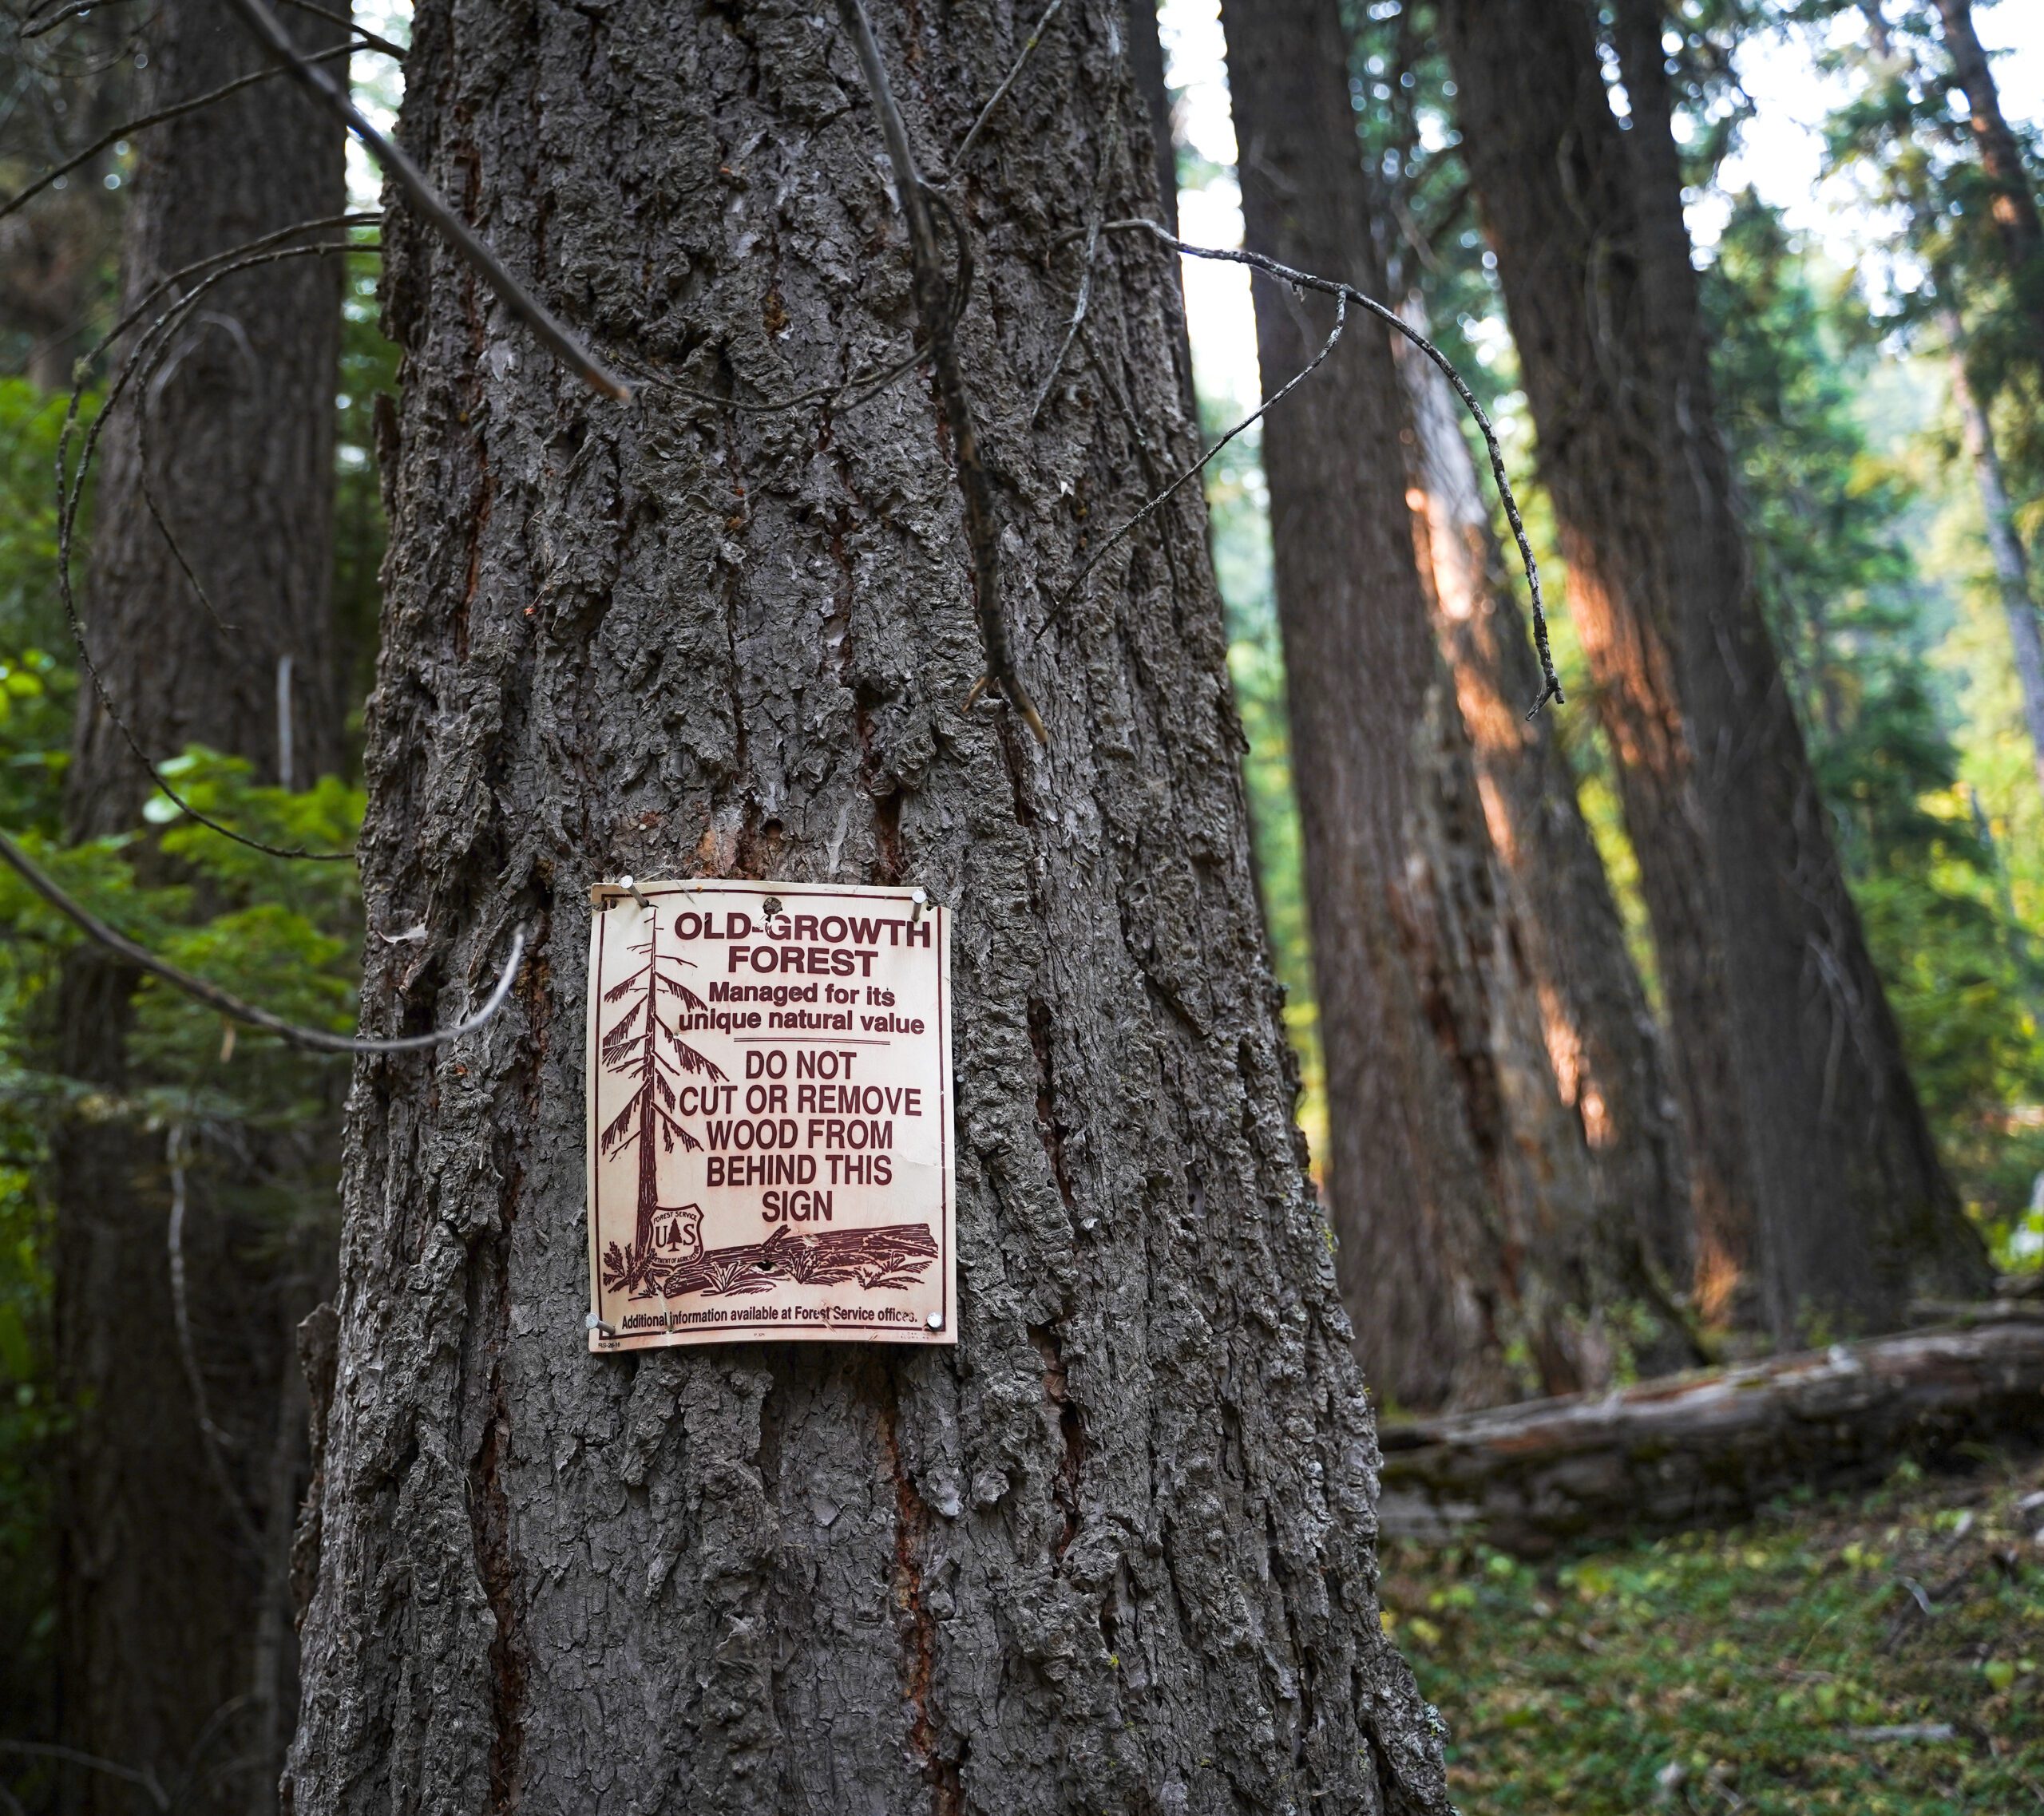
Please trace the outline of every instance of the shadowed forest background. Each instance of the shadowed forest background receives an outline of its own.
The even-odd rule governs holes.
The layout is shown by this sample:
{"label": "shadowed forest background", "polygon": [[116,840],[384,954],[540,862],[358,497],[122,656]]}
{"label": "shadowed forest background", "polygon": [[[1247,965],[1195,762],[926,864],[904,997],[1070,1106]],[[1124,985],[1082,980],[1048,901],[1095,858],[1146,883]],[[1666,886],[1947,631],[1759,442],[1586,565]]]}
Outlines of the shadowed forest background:
{"label": "shadowed forest background", "polygon": [[[1414,896],[1438,915],[1439,986],[1407,1019],[1442,1076],[1485,1204],[1504,1207],[1458,1231],[1451,1217],[1399,1239],[1443,1256],[1440,1311],[1373,1354],[1369,1294],[1406,1295],[1408,1250],[1341,1237],[1381,1284],[1342,1274],[1378,1414],[1392,1428],[1950,1322],[1955,1307],[2022,1308],[2044,1283],[2044,665],[2026,696],[2023,638],[2035,644],[2044,548],[2044,248],[2011,252],[2006,176],[1985,167],[1951,4],[1686,0],[1646,10],[1660,38],[1658,101],[1628,92],[1622,44],[1639,5],[1580,9],[1594,38],[1613,144],[1664,107],[1677,156],[1709,379],[1745,568],[1931,1141],[1928,1234],[1912,1226],[1862,1296],[1828,1301],[1760,1236],[1713,1272],[1707,1098],[1689,1081],[1640,773],[1614,754],[1614,667],[1586,648],[1571,556],[1597,540],[1521,362],[1514,259],[1539,250],[1498,231],[1526,209],[1466,149],[1511,97],[1468,83],[1485,57],[1483,6],[1352,0],[1338,10],[1356,144],[1355,251],[1337,275],[1371,287],[1434,338],[1497,427],[1544,584],[1563,703],[1485,729],[1476,692],[1535,678],[1522,622],[1526,588],[1472,423],[1408,346],[1391,363],[1436,680],[1409,715],[1363,686],[1346,707],[1363,740],[1447,754],[1415,762]],[[346,1074],[342,1066],[238,1030],[156,980],[96,981],[90,948],[12,872],[0,876],[0,1809],[276,1808],[272,1789],[297,1715],[296,1626],[319,1565],[299,1525],[333,1383]],[[1928,1474],[1899,1446],[1880,1486],[1827,1498],[1813,1485],[1670,1537],[1605,1527],[1563,1540],[1400,1529],[1388,1514],[1384,1625],[1446,1718],[1450,1787],[1468,1811],[1848,1808],[1900,1813],[2044,1805],[2044,1503],[2033,1448],[1975,1440]],[[364,903],[351,863],[282,863],[206,824],[215,818],[281,849],[345,851],[362,832],[366,704],[377,681],[398,349],[386,338],[381,228],[331,210],[340,275],[318,663],[269,655],[240,749],[195,726],[153,755],[180,799],[133,773],[82,798],[84,766],[127,762],[91,706],[56,575],[65,562],[96,626],[89,576],[110,571],[79,438],[101,407],[122,349],[125,214],[145,139],[111,135],[149,103],[150,27],[133,3],[61,10],[15,0],[0,29],[0,192],[72,160],[30,204],[0,216],[0,825],[86,906],[173,963],[301,1023],[355,1027]],[[1204,469],[1271,965],[1299,1075],[1297,1114],[1317,1181],[1370,1120],[1334,1054],[1305,829],[1316,801],[1347,797],[1323,726],[1295,737],[1280,548],[1300,512],[1305,389],[1227,444]],[[1160,200],[1186,240],[1310,264],[1281,84],[1238,85],[1231,124],[1228,65],[1244,55],[1206,0],[1168,0],[1129,77],[1170,130]],[[1580,803],[1670,1161],[1659,1211],[1570,1028],[1567,968],[1539,951],[1536,885],[1515,857],[1507,783],[1515,761]],[[1291,375],[1259,370],[1282,335],[1310,355],[1332,317],[1240,267],[1182,261],[1198,419],[1216,442]],[[2044,26],[2017,0],[1976,6],[2034,235],[2044,167]],[[193,315],[135,387],[153,409],[263,358],[222,311]],[[205,1724],[107,1667],[129,1630],[204,1684]],[[379,121],[403,97],[394,61],[358,42],[347,68]],[[1549,1268],[1556,1169],[1576,1168],[1579,1246]],[[133,519],[205,511],[164,479],[167,507],[102,459]],[[218,1585],[212,1617],[157,1601],[152,1575]],[[232,644],[233,606],[193,584],[165,610],[206,614]],[[349,145],[345,205],[378,208],[378,177]],[[358,34],[407,40],[409,13],[358,5]],[[145,675],[154,660],[145,613],[108,674]],[[374,924],[377,962],[400,962],[419,928]],[[80,1218],[117,1175],[133,1216]],[[1447,543],[1466,532],[1473,555],[1459,605]],[[172,433],[136,460],[174,476]],[[111,1335],[80,1338],[90,1294]]]}

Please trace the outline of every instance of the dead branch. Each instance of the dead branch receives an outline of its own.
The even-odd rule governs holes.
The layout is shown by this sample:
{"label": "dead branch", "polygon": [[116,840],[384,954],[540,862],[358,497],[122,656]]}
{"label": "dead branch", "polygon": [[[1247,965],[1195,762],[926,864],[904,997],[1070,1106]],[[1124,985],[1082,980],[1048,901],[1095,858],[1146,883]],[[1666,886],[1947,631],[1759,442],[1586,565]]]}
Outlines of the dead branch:
{"label": "dead branch", "polygon": [[63,889],[5,833],[0,833],[0,860],[13,868],[37,895],[94,941],[139,970],[157,978],[232,1020],[274,1035],[287,1044],[306,1050],[362,1055],[378,1055],[422,1050],[450,1043],[481,1028],[495,1017],[506,1000],[523,958],[526,939],[523,928],[513,930],[511,950],[505,967],[481,1008],[454,1025],[416,1035],[384,1038],[347,1036],[297,1024],[252,1004],[169,963],[105,924]]}
{"label": "dead branch", "polygon": [[487,282],[505,307],[564,362],[600,394],[624,402],[632,399],[631,388],[609,370],[558,318],[510,271],[485,241],[456,213],[401,148],[376,129],[326,71],[299,52],[264,0],[229,0],[256,39],[298,82],[339,118],[402,190],[410,204]]}
{"label": "dead branch", "polygon": [[1565,704],[1566,698],[1553,663],[1538,568],[1505,468],[1500,445],[1490,419],[1452,363],[1428,338],[1402,319],[1396,311],[1346,283],[1293,269],[1264,255],[1241,249],[1206,247],[1186,243],[1153,220],[1131,219],[1103,224],[1103,232],[1139,231],[1147,233],[1182,255],[1242,264],[1296,287],[1347,299],[1407,338],[1442,372],[1476,425],[1484,440],[1491,469],[1528,581],[1534,640],[1542,672],[1543,689],[1527,716],[1536,714],[1550,699]]}
{"label": "dead branch", "polygon": [[[145,130],[216,104],[232,94],[256,83],[271,79],[280,72],[269,68],[240,77],[198,96],[168,105],[114,127],[75,156],[45,172],[40,177],[0,204],[0,220],[4,220],[45,190],[113,145]],[[342,46],[316,53],[314,61],[323,61],[348,55],[348,47]]]}
{"label": "dead branch", "polygon": [[1336,322],[1328,338],[1311,361],[1249,416],[1231,427],[1195,461],[1104,540],[1074,576],[1071,591],[1075,590],[1113,547],[1167,502],[1174,494],[1202,470],[1226,445],[1262,417],[1318,368],[1333,351],[1345,328],[1347,296],[1337,294]]}
{"label": "dead branch", "polygon": [[141,1789],[157,1810],[167,1812],[172,1807],[170,1798],[151,1772],[129,1767],[99,1755],[55,1743],[0,1739],[0,1752],[72,1763],[119,1779]]}
{"label": "dead branch", "polygon": [[[1104,214],[1113,161],[1119,144],[1121,113],[1118,108],[1111,112],[1100,153],[1083,252],[1079,279],[1071,319],[1062,342],[1044,376],[1028,419],[1033,429],[1040,421],[1071,350],[1084,324],[1091,300],[1095,257]],[[1118,34],[1115,44],[1117,71],[1121,62]]]}
{"label": "dead branch", "polygon": [[[951,437],[972,564],[975,597],[986,655],[988,678],[1023,718],[1040,743],[1048,743],[1047,732],[1014,667],[1000,595],[998,517],[992,485],[980,453],[976,425],[957,356],[949,295],[934,224],[933,202],[943,205],[919,175],[904,122],[892,95],[882,58],[861,0],[837,0],[840,18],[856,49],[894,173],[898,198],[909,229],[913,291],[935,374],[940,406]],[[236,0],[240,5],[260,5],[260,0]]]}
{"label": "dead branch", "polygon": [[988,101],[950,160],[950,169],[954,176],[961,168],[996,108],[1010,91],[1064,4],[1064,0],[1052,0],[1040,18],[1009,71]]}

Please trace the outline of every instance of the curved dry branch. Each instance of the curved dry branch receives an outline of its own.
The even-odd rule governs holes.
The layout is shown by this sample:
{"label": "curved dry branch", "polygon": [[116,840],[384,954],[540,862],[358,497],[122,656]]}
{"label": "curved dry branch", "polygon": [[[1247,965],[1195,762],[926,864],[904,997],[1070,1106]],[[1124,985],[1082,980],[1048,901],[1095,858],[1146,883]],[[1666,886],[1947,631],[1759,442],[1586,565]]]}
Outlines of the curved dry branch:
{"label": "curved dry branch", "polygon": [[[1186,243],[1157,223],[1142,218],[1104,223],[1099,231],[1144,231],[1183,255],[1242,264],[1293,285],[1347,299],[1375,316],[1409,341],[1442,372],[1477,426],[1485,442],[1491,469],[1528,582],[1534,641],[1542,673],[1543,689],[1527,716],[1536,715],[1549,699],[1565,704],[1566,697],[1554,666],[1537,565],[1505,468],[1501,447],[1491,421],[1452,362],[1428,338],[1388,307],[1349,283],[1289,267],[1265,255],[1240,249],[1206,247]],[[1138,514],[1146,516],[1160,498]]]}
{"label": "curved dry branch", "polygon": [[[57,450],[58,593],[67,623],[97,700],[139,763],[168,798],[195,821],[236,843],[282,858],[318,861],[351,861],[353,849],[331,852],[276,846],[240,832],[205,814],[177,791],[142,746],[121,714],[94,659],[77,605],[71,575],[73,539],[87,473],[101,430],[137,371],[213,284],[236,272],[291,257],[344,253],[363,248],[359,242],[344,241],[278,247],[277,243],[323,227],[375,218],[347,215],[316,223],[295,224],[248,243],[248,247],[215,255],[163,279],[79,362]],[[93,360],[170,288],[195,271],[204,274],[190,291],[180,295],[136,340],[83,439],[75,473],[69,469],[69,447],[81,407],[85,378]]]}
{"label": "curved dry branch", "polygon": [[[43,173],[38,179],[0,204],[0,220],[6,219],[48,188],[119,142],[146,129],[213,105],[235,92],[275,77],[279,71],[266,69],[240,77],[205,93],[128,121],[107,132],[85,149]],[[316,60],[322,61],[348,55],[348,46],[343,46],[317,53]]]}
{"label": "curved dry branch", "polygon": [[482,1027],[496,1016],[506,1000],[523,959],[526,938],[523,928],[513,930],[510,955],[482,1008],[454,1025],[416,1035],[384,1038],[347,1036],[292,1023],[164,960],[141,944],[108,926],[64,890],[4,833],[0,833],[0,859],[16,872],[35,893],[91,939],[139,970],[156,977],[230,1019],[273,1035],[291,1046],[309,1051],[362,1055],[381,1055],[427,1050],[453,1041]]}
{"label": "curved dry branch", "polygon": [[1104,540],[1074,576],[1068,598],[1113,547],[1158,510],[1184,485],[1202,471],[1228,444],[1245,431],[1309,376],[1331,354],[1346,326],[1347,297],[1337,294],[1336,323],[1324,344],[1311,360],[1255,411],[1227,430],[1193,463]]}

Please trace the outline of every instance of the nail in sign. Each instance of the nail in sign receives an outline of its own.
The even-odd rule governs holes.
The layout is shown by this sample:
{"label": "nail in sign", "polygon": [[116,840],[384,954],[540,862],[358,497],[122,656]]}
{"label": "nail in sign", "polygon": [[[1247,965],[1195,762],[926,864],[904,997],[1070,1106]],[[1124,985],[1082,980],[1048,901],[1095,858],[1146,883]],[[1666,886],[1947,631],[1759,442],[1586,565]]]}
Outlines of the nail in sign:
{"label": "nail in sign", "polygon": [[724,881],[627,882],[593,888],[588,1040],[587,1131],[592,1351],[752,1339],[951,1343],[956,1339],[948,913],[917,890]]}

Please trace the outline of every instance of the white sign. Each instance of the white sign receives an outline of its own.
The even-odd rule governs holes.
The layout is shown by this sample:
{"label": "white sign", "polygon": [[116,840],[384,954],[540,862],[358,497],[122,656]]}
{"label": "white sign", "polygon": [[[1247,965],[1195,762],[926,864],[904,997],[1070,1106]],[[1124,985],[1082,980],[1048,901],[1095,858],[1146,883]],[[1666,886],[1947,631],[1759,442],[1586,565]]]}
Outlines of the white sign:
{"label": "white sign", "polygon": [[735,881],[625,882],[593,888],[586,1086],[592,1351],[755,1339],[951,1343],[957,1339],[948,913],[918,890]]}

